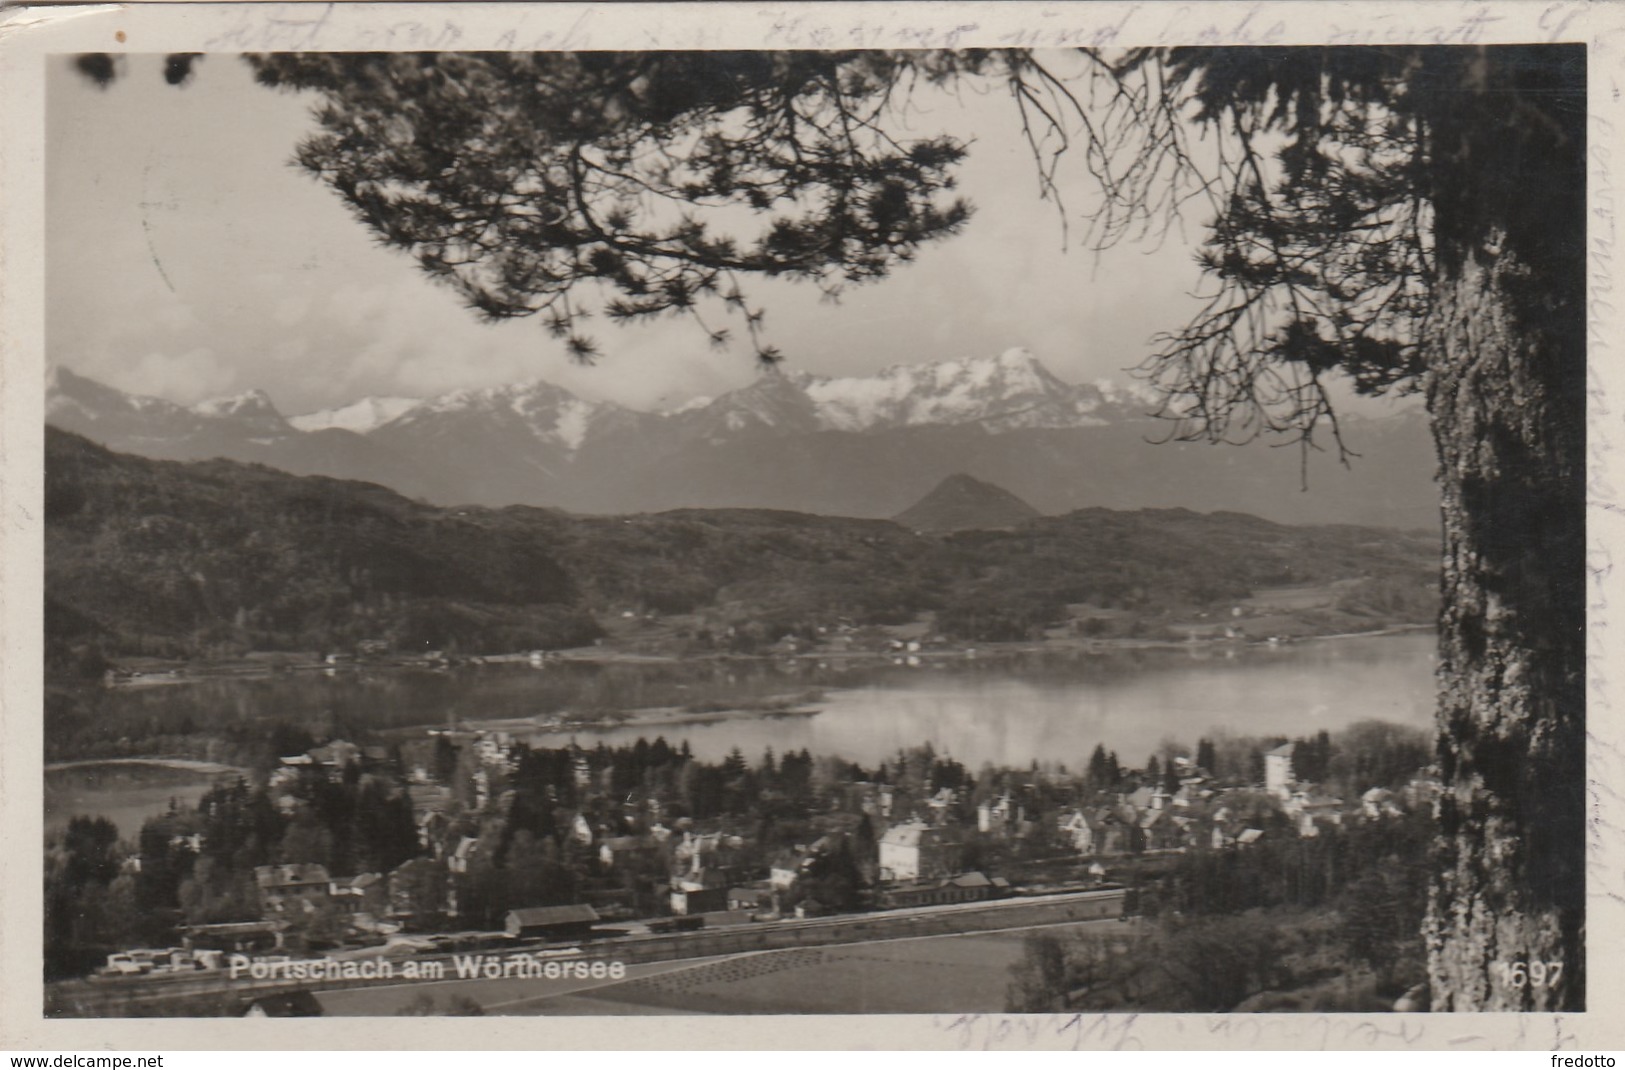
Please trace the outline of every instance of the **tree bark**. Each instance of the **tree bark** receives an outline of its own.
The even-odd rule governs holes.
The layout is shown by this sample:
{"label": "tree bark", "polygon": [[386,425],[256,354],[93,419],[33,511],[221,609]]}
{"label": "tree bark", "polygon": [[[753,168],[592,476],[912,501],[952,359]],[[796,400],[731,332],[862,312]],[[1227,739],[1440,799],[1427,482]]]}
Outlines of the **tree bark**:
{"label": "tree bark", "polygon": [[1526,90],[1503,63],[1477,69],[1480,105],[1456,105],[1434,126],[1438,259],[1427,396],[1438,450],[1444,532],[1438,685],[1439,832],[1426,926],[1433,1011],[1580,1010],[1584,1005],[1585,775],[1584,452],[1584,117],[1552,116],[1543,126],[1508,106],[1505,89]]}

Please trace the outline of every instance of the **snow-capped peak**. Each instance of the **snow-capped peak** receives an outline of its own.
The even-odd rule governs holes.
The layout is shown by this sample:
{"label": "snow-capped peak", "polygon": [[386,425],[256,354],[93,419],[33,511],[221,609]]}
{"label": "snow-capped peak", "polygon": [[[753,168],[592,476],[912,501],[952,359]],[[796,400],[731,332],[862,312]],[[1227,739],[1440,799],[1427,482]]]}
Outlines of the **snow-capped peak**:
{"label": "snow-capped peak", "polygon": [[503,409],[519,414],[532,410],[539,406],[575,398],[569,391],[545,380],[536,380],[492,386],[462,388],[431,398],[415,407],[420,414]]}
{"label": "snow-capped peak", "polygon": [[1152,386],[1140,379],[1132,379],[1122,382],[1108,378],[1101,378],[1094,381],[1093,385],[1107,403],[1116,406],[1129,406],[1149,411],[1158,407],[1162,402],[1163,398]]}
{"label": "snow-capped peak", "polygon": [[574,451],[581,448],[598,419],[625,411],[612,403],[588,401],[553,383],[540,379],[527,382],[458,390],[411,405],[387,423],[389,434],[427,425],[444,430],[472,418],[488,426],[505,426]]}
{"label": "snow-capped peak", "polygon": [[705,408],[715,400],[715,395],[698,396],[665,409],[661,410],[661,415],[672,416]]}
{"label": "snow-capped peak", "polygon": [[918,425],[980,423],[990,431],[1073,426],[1102,422],[1090,415],[1100,406],[1100,395],[1089,386],[1073,387],[1057,379],[1028,348],[1014,347],[994,356],[958,358],[934,363],[893,365],[869,377],[813,380],[805,387],[827,429],[854,431]]}
{"label": "snow-capped peak", "polygon": [[256,387],[235,395],[210,399],[192,405],[192,411],[202,416],[218,418],[247,418],[256,419],[270,416],[281,422],[283,418],[266,392]]}
{"label": "snow-capped peak", "polygon": [[330,429],[345,430],[360,434],[364,434],[404,414],[422,403],[421,399],[395,396],[367,396],[340,407],[289,417],[288,422],[299,430],[309,432]]}

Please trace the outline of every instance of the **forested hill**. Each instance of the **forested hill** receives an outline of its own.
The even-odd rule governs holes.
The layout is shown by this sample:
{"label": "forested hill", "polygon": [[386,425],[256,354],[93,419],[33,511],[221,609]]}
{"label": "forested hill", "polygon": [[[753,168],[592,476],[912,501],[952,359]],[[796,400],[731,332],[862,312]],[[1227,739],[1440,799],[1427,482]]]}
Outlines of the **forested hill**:
{"label": "forested hill", "polygon": [[570,646],[595,639],[605,615],[702,612],[707,622],[768,640],[834,623],[900,623],[932,610],[947,635],[976,641],[1019,637],[1065,616],[1068,602],[1132,611],[1140,618],[1240,599],[1261,586],[1360,579],[1360,590],[1381,596],[1381,612],[1427,621],[1432,613],[1428,588],[1437,567],[1437,537],[1352,527],[1289,527],[1238,514],[1093,509],[1033,521],[1010,530],[921,536],[890,522],[757,510],[689,510],[621,517],[579,517],[537,508],[440,508],[414,502],[376,485],[308,477],[232,462],[170,463],[113,453],[73,434],[47,428],[47,654],[58,671],[104,654],[209,655],[256,649],[343,650],[363,638],[389,639],[398,648],[489,652]]}

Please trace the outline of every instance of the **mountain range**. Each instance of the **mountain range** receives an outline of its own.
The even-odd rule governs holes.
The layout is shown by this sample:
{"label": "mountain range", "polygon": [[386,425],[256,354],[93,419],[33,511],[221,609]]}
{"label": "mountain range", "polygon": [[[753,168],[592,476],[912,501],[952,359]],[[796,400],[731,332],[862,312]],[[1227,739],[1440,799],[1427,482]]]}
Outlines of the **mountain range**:
{"label": "mountain range", "polygon": [[290,472],[373,482],[438,505],[539,505],[592,514],[623,514],[686,507],[770,508],[850,517],[889,518],[956,472],[998,485],[1048,515],[1083,507],[1228,509],[1287,523],[1353,523],[1406,528],[1437,526],[1432,448],[1421,413],[1345,419],[1345,437],[1360,457],[1347,469],[1325,454],[1302,458],[1297,450],[1165,442],[1168,425],[1149,416],[1154,400],[1135,388],[1062,382],[1026,349],[1012,349],[996,356],[896,366],[867,377],[828,378],[795,371],[767,371],[746,387],[667,412],[645,412],[582,398],[545,381],[463,390],[428,399],[368,397],[336,409],[285,417],[261,390],[186,406],[162,399],[130,395],[56,366],[47,386],[47,422],[120,451],[163,460],[229,459],[263,464]]}
{"label": "mountain range", "polygon": [[50,664],[68,672],[99,671],[98,654],[192,657],[255,650],[323,650],[382,636],[401,650],[448,649],[495,652],[585,644],[600,636],[603,621],[647,614],[697,616],[711,636],[692,635],[701,648],[751,652],[726,637],[760,644],[841,624],[897,624],[931,614],[941,634],[969,641],[1017,640],[1067,617],[1070,603],[1116,607],[1125,629],[1203,607],[1233,604],[1261,586],[1339,583],[1337,601],[1321,624],[1341,632],[1429,618],[1437,605],[1437,537],[1361,527],[1282,525],[1234,513],[1088,509],[1026,520],[1009,528],[922,535],[890,521],[761,510],[684,510],[631,516],[583,517],[543,508],[434,507],[372,484],[293,475],[229,461],[174,463],[115,453],[68,432],[47,428],[45,475],[45,630]]}

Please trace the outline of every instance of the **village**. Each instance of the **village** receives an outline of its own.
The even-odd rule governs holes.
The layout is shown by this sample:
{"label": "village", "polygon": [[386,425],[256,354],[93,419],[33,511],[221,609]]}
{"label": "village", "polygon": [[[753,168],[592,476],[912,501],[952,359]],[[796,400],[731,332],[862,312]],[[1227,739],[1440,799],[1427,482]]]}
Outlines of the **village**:
{"label": "village", "polygon": [[[354,958],[579,943],[623,936],[727,930],[789,920],[913,910],[1121,887],[1128,913],[1180,856],[1251,851],[1430,810],[1439,785],[1423,768],[1398,777],[1394,766],[1334,745],[1325,734],[1253,751],[1246,768],[1215,775],[1219,752],[1205,738],[1193,753],[1169,753],[1129,770],[1099,746],[1085,769],[968,770],[924,745],[872,770],[794,752],[748,764],[737,751],[717,766],[659,740],[628,747],[535,749],[502,731],[431,728],[423,739],[389,747],[336,740],[279,759],[262,785],[223,787],[204,799],[196,816],[175,812],[143,829],[142,846],[161,845],[162,860],[132,853],[122,865],[137,874],[156,865],[181,873],[172,947],[113,951],[98,972],[102,977],[141,977],[223,969],[230,956]],[[209,839],[253,809],[283,836],[253,859]],[[256,862],[237,876],[252,895],[210,904],[196,877],[206,862],[228,858]],[[349,846],[334,842],[336,805],[354,830],[365,806],[389,815]],[[1351,766],[1376,783],[1350,791]]]}

